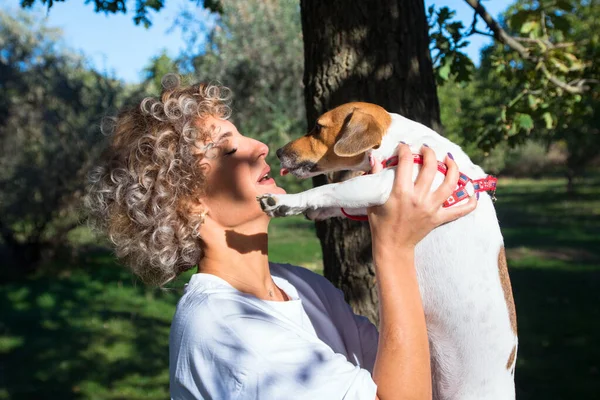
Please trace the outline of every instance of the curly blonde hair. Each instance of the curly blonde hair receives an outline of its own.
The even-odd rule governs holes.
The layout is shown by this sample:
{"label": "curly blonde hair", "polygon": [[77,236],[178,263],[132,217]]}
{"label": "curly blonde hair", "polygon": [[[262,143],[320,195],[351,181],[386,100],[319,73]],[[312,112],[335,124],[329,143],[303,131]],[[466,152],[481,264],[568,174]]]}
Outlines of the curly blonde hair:
{"label": "curly blonde hair", "polygon": [[117,257],[147,284],[162,286],[196,264],[202,257],[202,244],[198,229],[205,215],[191,212],[188,206],[204,192],[205,178],[198,162],[203,156],[201,145],[211,137],[211,128],[202,124],[202,119],[209,116],[227,119],[230,115],[230,91],[221,85],[200,83],[183,87],[178,76],[170,74],[163,78],[163,91],[159,99],[146,97],[137,107],[123,110],[102,129],[109,137],[109,144],[98,164],[90,172],[85,204],[93,224],[108,235],[114,245]]}

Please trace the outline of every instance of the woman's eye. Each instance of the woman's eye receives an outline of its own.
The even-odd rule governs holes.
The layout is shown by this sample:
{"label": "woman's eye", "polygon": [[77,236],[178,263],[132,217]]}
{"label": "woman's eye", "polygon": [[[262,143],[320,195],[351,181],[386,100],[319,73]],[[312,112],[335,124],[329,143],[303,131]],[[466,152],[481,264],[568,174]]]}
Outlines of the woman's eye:
{"label": "woman's eye", "polygon": [[224,153],[226,155],[230,155],[234,154],[237,150],[237,148],[233,148],[233,149],[229,151]]}

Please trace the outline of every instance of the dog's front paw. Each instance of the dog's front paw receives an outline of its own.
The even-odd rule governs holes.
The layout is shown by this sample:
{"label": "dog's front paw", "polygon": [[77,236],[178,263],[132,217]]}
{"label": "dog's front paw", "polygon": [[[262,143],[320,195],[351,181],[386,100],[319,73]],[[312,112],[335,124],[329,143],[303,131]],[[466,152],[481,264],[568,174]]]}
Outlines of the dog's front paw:
{"label": "dog's front paw", "polygon": [[277,196],[272,194],[266,194],[256,197],[262,209],[265,213],[271,217],[281,217],[295,215],[300,214],[306,210],[303,208],[290,206],[282,203],[284,203],[281,198],[286,195]]}

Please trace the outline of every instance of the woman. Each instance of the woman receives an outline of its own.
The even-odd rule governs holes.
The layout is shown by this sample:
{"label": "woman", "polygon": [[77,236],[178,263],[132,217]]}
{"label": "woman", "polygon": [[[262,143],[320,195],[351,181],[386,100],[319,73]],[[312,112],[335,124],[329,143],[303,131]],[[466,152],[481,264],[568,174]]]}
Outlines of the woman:
{"label": "woman", "polygon": [[[431,399],[431,379],[427,334],[414,265],[414,247],[431,229],[471,212],[477,204],[473,197],[468,204],[442,210],[442,202],[451,194],[458,179],[457,167],[449,156],[446,160],[449,170],[443,185],[431,193],[431,184],[437,169],[435,156],[429,148],[423,148],[425,163],[415,183],[411,181],[413,161],[408,146],[399,146],[400,161],[392,194],[385,205],[368,210],[380,300],[380,332],[367,319],[354,315],[341,294],[327,280],[303,268],[269,263],[267,251],[269,218],[262,211],[255,197],[264,193],[285,193],[270,177],[265,158],[269,150],[267,145],[242,135],[229,120],[228,91],[221,86],[200,84],[182,87],[177,79],[165,89],[160,99],[146,98],[138,107],[121,112],[115,121],[109,148],[92,174],[86,203],[95,218],[107,232],[115,246],[116,254],[147,283],[162,285],[197,264],[198,273],[193,275],[177,307],[170,334],[170,358],[171,398],[176,399]],[[380,163],[373,162],[375,174]]]}

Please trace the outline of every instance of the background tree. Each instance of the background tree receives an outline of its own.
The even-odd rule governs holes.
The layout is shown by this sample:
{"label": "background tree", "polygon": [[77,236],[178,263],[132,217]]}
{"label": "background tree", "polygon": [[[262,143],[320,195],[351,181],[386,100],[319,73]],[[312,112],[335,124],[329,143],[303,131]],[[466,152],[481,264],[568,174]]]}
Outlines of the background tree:
{"label": "background tree", "polygon": [[146,95],[150,93],[156,96],[160,95],[162,88],[162,77],[169,73],[180,73],[181,69],[179,65],[181,61],[172,59],[168,54],[166,50],[162,50],[157,56],[151,58],[151,59],[143,71],[144,78],[143,85]]}
{"label": "background tree", "polygon": [[[529,46],[520,51],[507,51],[507,44],[496,43],[482,52],[481,66],[474,72],[474,81],[467,85],[452,86],[447,105],[454,103],[448,117],[449,134],[467,147],[472,155],[481,160],[485,154],[510,154],[509,148],[528,142],[532,151],[532,140],[547,148],[556,143],[565,143],[567,151],[566,171],[569,192],[573,192],[573,181],[595,157],[600,149],[600,138],[597,109],[599,99],[597,90],[589,90],[597,81],[599,74],[597,63],[600,39],[599,33],[600,7],[595,1],[574,2],[566,1],[518,1],[505,12],[503,29],[509,35],[525,35],[517,41]],[[524,161],[535,161],[540,169],[548,168],[542,157]],[[502,167],[498,159],[489,164]]]}
{"label": "background tree", "polygon": [[33,16],[22,13],[13,18],[0,10],[0,134],[0,232],[2,241],[14,263],[23,273],[33,270],[44,257],[66,243],[66,235],[79,224],[78,210],[87,168],[95,156],[100,142],[99,126],[101,116],[110,108],[119,105],[120,84],[88,68],[83,58],[64,49],[60,42],[61,31],[47,27]]}

